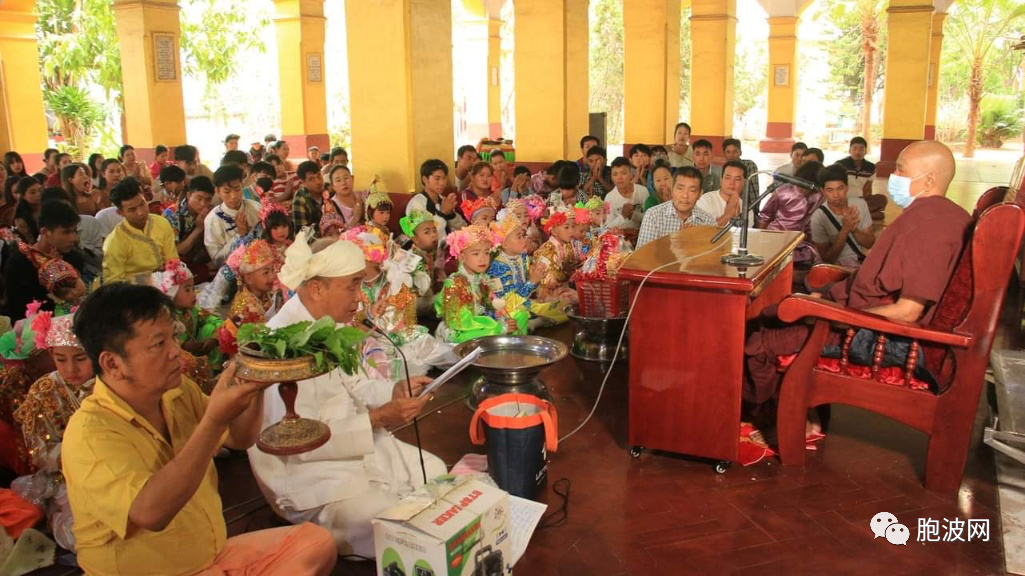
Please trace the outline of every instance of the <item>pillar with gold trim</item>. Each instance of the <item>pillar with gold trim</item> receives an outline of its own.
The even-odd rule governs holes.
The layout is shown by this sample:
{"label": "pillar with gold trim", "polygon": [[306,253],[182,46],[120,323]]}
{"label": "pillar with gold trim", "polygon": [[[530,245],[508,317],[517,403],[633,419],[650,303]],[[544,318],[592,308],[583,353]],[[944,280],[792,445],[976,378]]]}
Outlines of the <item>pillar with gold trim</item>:
{"label": "pillar with gold trim", "polygon": [[651,145],[672,142],[675,124],[679,121],[680,93],[680,0],[632,0],[623,4],[624,37],[624,89],[625,139],[626,147],[641,143]]}
{"label": "pillar with gold trim", "polygon": [[926,115],[924,135],[925,139],[931,140],[935,139],[937,115],[938,93],[943,35],[943,25],[947,14],[938,12],[933,14],[932,23],[932,38],[930,46],[929,79],[926,108]]}
{"label": "pillar with gold trim", "polygon": [[768,17],[769,31],[769,63],[766,138],[759,142],[760,152],[789,153],[794,140],[794,131],[797,71],[797,29],[799,18],[795,16]]}
{"label": "pillar with gold trim", "polygon": [[579,139],[589,133],[588,114],[589,91],[588,68],[588,0],[515,0],[514,34],[516,142],[517,162],[549,163],[558,159],[576,159],[579,155]]}
{"label": "pillar with gold trim", "polygon": [[690,123],[692,128],[691,142],[702,138],[710,141],[717,156],[721,152],[723,139],[732,136],[734,101],[734,67],[736,23],[736,0],[692,0],[691,37],[692,42],[690,99],[691,113]]}
{"label": "pillar with gold trim", "polygon": [[154,146],[162,144],[172,147],[186,143],[185,116],[182,89],[180,50],[181,33],[179,19],[179,9],[176,0],[114,0],[113,4],[120,47],[126,134],[125,143],[133,145],[140,160],[148,161],[152,159]]}
{"label": "pillar with gold trim", "polygon": [[289,144],[290,157],[305,159],[307,149],[313,145],[326,152],[330,145],[327,124],[326,79],[327,72],[324,54],[325,24],[323,0],[274,0],[275,12],[274,21],[277,43],[281,121],[281,138]]}
{"label": "pillar with gold trim", "polygon": [[925,132],[932,36],[933,4],[922,0],[891,0],[887,9],[888,40],[884,90],[883,127],[880,160],[877,164],[877,174],[887,176],[893,172],[898,155],[908,144],[923,139]]}
{"label": "pillar with gold trim", "polygon": [[450,0],[378,0],[346,2],[346,17],[349,66],[353,166],[358,186],[366,186],[376,174],[382,178],[381,190],[391,192],[412,192],[420,189],[419,166],[425,159],[438,158],[449,164],[454,157],[452,50],[452,13]]}
{"label": "pillar with gold trim", "polygon": [[0,150],[6,151],[11,150],[18,151],[26,163],[26,170],[31,173],[42,167],[42,154],[48,146],[48,137],[39,70],[39,55],[35,27],[37,17],[34,11],[34,0],[8,0],[0,4]]}

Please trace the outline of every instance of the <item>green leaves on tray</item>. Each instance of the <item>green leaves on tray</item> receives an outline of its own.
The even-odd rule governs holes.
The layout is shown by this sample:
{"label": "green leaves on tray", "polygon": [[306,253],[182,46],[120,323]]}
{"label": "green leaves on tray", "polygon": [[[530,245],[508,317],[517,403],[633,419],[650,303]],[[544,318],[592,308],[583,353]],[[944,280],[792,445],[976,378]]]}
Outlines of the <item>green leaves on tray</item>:
{"label": "green leaves on tray", "polygon": [[337,328],[334,320],[325,316],[314,322],[305,321],[276,329],[272,329],[263,324],[244,324],[239,328],[237,340],[240,349],[256,350],[256,355],[272,359],[288,359],[306,356],[314,356],[318,369],[330,371],[339,366],[346,374],[353,375],[360,367],[360,346],[366,336],[362,330],[352,327]]}

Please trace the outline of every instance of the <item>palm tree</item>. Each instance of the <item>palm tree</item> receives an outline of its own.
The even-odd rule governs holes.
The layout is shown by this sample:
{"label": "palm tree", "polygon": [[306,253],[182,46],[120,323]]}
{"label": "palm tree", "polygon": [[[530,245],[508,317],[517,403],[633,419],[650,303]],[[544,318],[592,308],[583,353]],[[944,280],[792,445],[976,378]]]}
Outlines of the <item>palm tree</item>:
{"label": "palm tree", "polygon": [[1025,16],[1025,4],[1017,0],[959,0],[949,15],[950,29],[950,36],[960,49],[971,60],[970,77],[968,87],[969,111],[966,141],[963,154],[965,158],[973,158],[976,144],[976,134],[980,113],[980,103],[984,95],[984,87],[983,74],[987,60],[997,41],[1005,35],[1010,27]]}
{"label": "palm tree", "polygon": [[878,69],[878,60],[876,56],[879,49],[879,34],[882,23],[883,8],[886,0],[857,0],[857,7],[860,19],[860,29],[862,37],[862,49],[865,67],[864,72],[864,87],[862,93],[863,97],[861,115],[862,134],[868,139],[871,132],[871,115],[873,99]]}

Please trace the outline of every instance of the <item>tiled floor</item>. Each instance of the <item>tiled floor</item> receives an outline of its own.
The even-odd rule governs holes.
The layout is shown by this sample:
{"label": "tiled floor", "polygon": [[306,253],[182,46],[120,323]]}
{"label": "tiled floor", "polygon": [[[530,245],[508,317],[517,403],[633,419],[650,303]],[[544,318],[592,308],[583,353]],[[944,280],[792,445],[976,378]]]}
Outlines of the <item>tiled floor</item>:
{"label": "tiled floor", "polygon": [[[550,456],[549,485],[540,498],[555,509],[560,499],[551,492],[551,482],[566,477],[571,483],[566,524],[538,531],[515,571],[518,575],[651,574],[910,574],[1003,574],[1003,561],[992,452],[977,439],[987,410],[985,398],[980,404],[976,433],[960,494],[947,500],[922,489],[926,436],[884,418],[852,408],[834,407],[831,433],[809,457],[806,469],[782,467],[775,458],[744,469],[737,466],[718,476],[709,463],[669,454],[645,453],[637,460],[627,455],[627,364],[618,364],[592,421]],[[459,399],[467,393],[468,381],[448,384],[435,402],[439,407],[421,422],[422,446],[452,464],[467,452],[482,450],[470,445],[467,430],[470,413]],[[547,369],[543,375],[558,408],[560,433],[576,428],[594,404],[603,373],[597,365],[569,358]],[[271,519],[243,459],[218,461],[229,529],[232,534],[269,526]],[[955,542],[917,542],[919,520],[938,520],[943,536],[944,519],[989,520],[989,541]],[[953,186],[951,197],[970,209],[974,199],[992,184],[1006,179],[1009,168],[973,166]],[[908,546],[895,546],[873,537],[868,521],[878,512],[891,512],[912,531]],[[1015,288],[1009,296],[996,346],[1017,347],[1021,344],[1020,296]],[[373,563],[341,562],[334,574],[375,574]],[[568,342],[572,332],[563,326],[546,334]],[[412,441],[411,429],[397,433],[403,440]]]}

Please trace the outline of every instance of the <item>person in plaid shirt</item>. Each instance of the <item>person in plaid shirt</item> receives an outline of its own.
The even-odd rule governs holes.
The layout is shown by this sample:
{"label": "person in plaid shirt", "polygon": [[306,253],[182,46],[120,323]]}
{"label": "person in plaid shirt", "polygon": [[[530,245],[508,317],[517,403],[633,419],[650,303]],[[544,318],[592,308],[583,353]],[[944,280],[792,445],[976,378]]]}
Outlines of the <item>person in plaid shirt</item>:
{"label": "person in plaid shirt", "polygon": [[674,175],[671,201],[662,203],[645,212],[637,240],[637,248],[656,239],[673,233],[685,227],[702,226],[714,226],[716,222],[710,214],[696,207],[697,200],[702,196],[702,174],[696,168],[687,166],[678,169]]}
{"label": "person in plaid shirt", "polygon": [[296,174],[302,186],[296,192],[292,201],[292,214],[293,228],[296,235],[304,226],[310,226],[317,229],[324,210],[321,204],[324,190],[324,180],[318,165],[311,161],[305,161],[298,166]]}
{"label": "person in plaid shirt", "polygon": [[607,152],[605,148],[595,145],[588,149],[586,157],[587,169],[581,171],[580,180],[580,188],[589,197],[604,198],[609,191],[614,187],[611,180],[611,170],[607,165]]}

